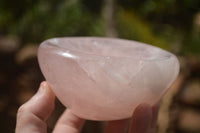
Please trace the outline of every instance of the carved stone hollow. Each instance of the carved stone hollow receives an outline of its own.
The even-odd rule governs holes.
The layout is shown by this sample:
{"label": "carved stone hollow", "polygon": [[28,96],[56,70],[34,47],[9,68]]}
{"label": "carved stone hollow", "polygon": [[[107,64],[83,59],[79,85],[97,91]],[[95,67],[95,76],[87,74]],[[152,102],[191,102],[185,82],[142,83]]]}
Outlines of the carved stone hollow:
{"label": "carved stone hollow", "polygon": [[146,44],[134,41],[119,39],[95,37],[68,37],[64,38],[55,38],[44,41],[40,46],[38,52],[38,58],[41,70],[52,89],[60,101],[67,107],[71,109],[73,113],[82,118],[93,120],[117,120],[131,117],[134,110],[140,103],[145,103],[152,105],[158,102],[175,80],[179,72],[179,62],[175,55],[156,47]]}

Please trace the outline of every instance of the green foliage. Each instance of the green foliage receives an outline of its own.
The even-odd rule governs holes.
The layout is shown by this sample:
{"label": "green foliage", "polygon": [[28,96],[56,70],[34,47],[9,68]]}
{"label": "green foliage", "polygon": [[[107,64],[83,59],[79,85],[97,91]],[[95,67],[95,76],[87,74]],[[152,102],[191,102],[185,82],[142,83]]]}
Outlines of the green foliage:
{"label": "green foliage", "polygon": [[[106,22],[102,16],[104,0],[95,1],[93,0],[19,0],[15,1],[11,0],[0,0],[0,35],[13,35],[17,36],[21,39],[23,44],[30,42],[34,42],[38,43],[48,38],[64,36],[105,36],[106,30]],[[174,0],[117,0],[114,6],[115,8],[115,17],[113,21],[116,25],[116,30],[121,38],[132,39],[151,44],[186,55],[191,54],[200,55],[200,36],[199,29],[194,26],[195,25],[193,20],[200,10],[200,0],[184,0],[180,1]]]}
{"label": "green foliage", "polygon": [[161,38],[155,35],[149,25],[135,14],[131,11],[124,11],[120,10],[117,14],[117,26],[119,33],[120,37],[124,38],[131,39],[147,43],[167,49],[169,48],[169,47],[165,41]]}
{"label": "green foliage", "polygon": [[178,28],[178,30],[188,30],[192,28],[192,21],[191,21],[194,16],[200,9],[200,1],[198,0],[178,0],[180,1],[174,0],[122,0],[124,1],[118,0],[118,4],[125,9],[133,10],[137,12],[140,16],[140,17],[145,18],[148,22],[153,23],[155,27],[159,27],[159,26],[164,24],[168,24],[176,28]]}
{"label": "green foliage", "polygon": [[49,19],[51,19],[49,22],[47,27],[48,27],[46,32],[48,37],[53,37],[55,34],[59,36],[69,36],[83,34],[87,34],[86,24],[90,25],[89,23],[91,18],[90,14],[88,12],[84,12],[81,7],[80,3],[76,3],[70,2],[72,3],[65,1],[67,2],[62,3],[59,8],[56,12],[52,14],[52,18]]}
{"label": "green foliage", "polygon": [[191,33],[187,34],[186,35],[185,39],[183,41],[183,45],[184,43],[183,47],[182,52],[187,55],[198,55],[200,58],[200,28],[198,29],[193,29]]}
{"label": "green foliage", "polygon": [[[161,48],[166,46],[174,52],[178,52],[179,54],[186,55],[191,54],[196,55],[200,55],[200,47],[199,43],[200,34],[195,30],[193,21],[197,13],[198,15],[200,11],[200,0],[185,0],[181,1],[173,0],[142,0],[144,1],[138,0],[133,0],[135,1],[129,0],[118,0],[118,5],[122,10],[118,11],[117,20],[117,25],[121,36],[127,38],[134,39],[145,42],[153,44],[159,44]],[[146,35],[144,36],[141,35]]]}
{"label": "green foliage", "polygon": [[[102,19],[102,17],[98,14],[94,14],[88,10],[83,5],[80,1],[81,0],[71,0],[56,2],[53,0],[49,1],[40,1],[31,8],[22,14],[20,18],[13,20],[14,21],[11,25],[10,27],[6,26],[9,34],[14,34],[20,36],[24,42],[40,42],[48,38],[50,38],[58,36],[92,36],[90,35],[97,36],[103,36],[105,33],[104,25]],[[5,20],[0,22],[0,29],[2,29],[1,26],[5,26],[5,24],[13,17],[9,17],[9,13],[6,18],[5,15],[2,19],[6,19]],[[0,19],[1,20],[1,16]]]}

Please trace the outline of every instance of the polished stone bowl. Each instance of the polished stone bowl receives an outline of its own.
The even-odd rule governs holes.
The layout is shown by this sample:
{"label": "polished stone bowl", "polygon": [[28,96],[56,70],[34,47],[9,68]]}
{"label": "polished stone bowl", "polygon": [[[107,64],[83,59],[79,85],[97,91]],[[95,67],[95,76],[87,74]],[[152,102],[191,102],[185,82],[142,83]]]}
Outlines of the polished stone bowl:
{"label": "polished stone bowl", "polygon": [[175,80],[179,72],[179,62],[173,54],[159,48],[139,42],[120,39],[92,37],[67,37],[65,38],[55,38],[44,41],[40,46],[38,52],[38,58],[41,70],[52,89],[58,98],[66,107],[71,109],[73,113],[82,118],[93,120],[117,120],[131,117],[134,110],[139,104],[144,103],[152,105],[159,101],[164,94],[170,87]]}

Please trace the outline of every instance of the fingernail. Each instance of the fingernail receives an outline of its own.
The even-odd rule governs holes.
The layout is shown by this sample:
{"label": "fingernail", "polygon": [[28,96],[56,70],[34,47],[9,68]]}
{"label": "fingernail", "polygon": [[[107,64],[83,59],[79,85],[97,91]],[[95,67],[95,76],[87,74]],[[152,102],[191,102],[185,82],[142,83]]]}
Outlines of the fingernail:
{"label": "fingernail", "polygon": [[40,86],[44,87],[48,87],[48,83],[46,81],[42,81],[44,82],[41,82]]}
{"label": "fingernail", "polygon": [[130,133],[148,133],[150,128],[151,128],[152,116],[152,107],[150,105],[146,104],[142,104],[138,106],[135,110],[133,114],[133,116],[131,122],[130,129]]}
{"label": "fingernail", "polygon": [[48,96],[52,96],[53,97],[54,96],[54,92],[52,91],[50,87],[46,81],[44,81],[40,84],[39,93],[43,94],[47,94]]}
{"label": "fingernail", "polygon": [[47,90],[46,89],[48,86],[47,82],[43,81],[44,82],[41,82],[39,89],[37,93],[43,93]]}

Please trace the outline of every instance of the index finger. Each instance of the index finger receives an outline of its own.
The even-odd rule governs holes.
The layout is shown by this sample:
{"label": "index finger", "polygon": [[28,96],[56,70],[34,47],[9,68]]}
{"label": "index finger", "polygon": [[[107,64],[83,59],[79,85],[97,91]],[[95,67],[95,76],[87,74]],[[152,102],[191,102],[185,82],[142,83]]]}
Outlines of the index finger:
{"label": "index finger", "polygon": [[35,132],[42,133],[46,132],[46,125],[45,121],[53,110],[54,108],[54,104],[55,96],[54,94],[49,87],[47,83],[48,82],[42,82],[38,91],[33,97],[19,108],[17,115],[16,132],[17,133],[31,133]]}

